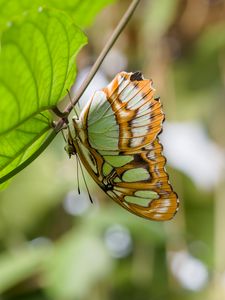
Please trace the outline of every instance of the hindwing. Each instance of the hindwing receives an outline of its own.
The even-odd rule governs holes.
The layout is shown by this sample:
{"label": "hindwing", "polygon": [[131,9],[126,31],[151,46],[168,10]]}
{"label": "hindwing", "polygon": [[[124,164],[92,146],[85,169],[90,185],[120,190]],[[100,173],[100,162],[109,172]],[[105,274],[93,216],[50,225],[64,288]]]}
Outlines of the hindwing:
{"label": "hindwing", "polygon": [[112,190],[106,191],[108,195],[125,208],[135,214],[149,219],[161,221],[172,219],[175,214],[179,205],[177,196],[169,182],[168,174],[165,170],[166,159],[162,154],[162,147],[157,138],[153,143],[143,148],[140,153],[132,154],[133,159],[126,164],[120,167],[114,167],[113,169],[107,178],[113,187]]}

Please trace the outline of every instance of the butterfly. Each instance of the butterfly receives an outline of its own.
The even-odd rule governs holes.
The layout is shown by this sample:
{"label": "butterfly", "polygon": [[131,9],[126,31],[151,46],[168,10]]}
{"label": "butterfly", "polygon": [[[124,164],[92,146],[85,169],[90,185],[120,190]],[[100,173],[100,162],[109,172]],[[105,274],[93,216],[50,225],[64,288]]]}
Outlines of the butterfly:
{"label": "butterfly", "polygon": [[170,184],[168,175],[165,169],[166,160],[162,153],[163,148],[159,140],[158,136],[162,130],[162,124],[164,120],[164,115],[160,98],[154,98],[155,90],[152,85],[152,80],[144,79],[140,72],[131,73],[119,72],[108,86],[99,91],[96,91],[90,100],[82,110],[79,117],[73,117],[72,125],[72,129],[68,131],[68,144],[66,148],[69,155],[78,155],[82,163],[95,181],[105,192],[111,198],[125,209],[138,216],[153,220],[160,221],[168,220],[172,218],[178,210],[179,202],[177,195]]}

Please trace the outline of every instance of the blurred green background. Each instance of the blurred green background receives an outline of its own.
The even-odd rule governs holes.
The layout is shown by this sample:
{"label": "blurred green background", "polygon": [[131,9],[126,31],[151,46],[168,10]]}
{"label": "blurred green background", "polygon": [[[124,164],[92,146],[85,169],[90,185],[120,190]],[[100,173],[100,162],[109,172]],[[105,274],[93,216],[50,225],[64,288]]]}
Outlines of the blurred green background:
{"label": "blurred green background", "polygon": [[[41,156],[25,170],[15,177],[10,186],[0,194],[0,299],[61,300],[103,300],[147,299],[156,300],[205,299],[225,299],[225,200],[224,174],[225,84],[225,0],[142,0],[132,19],[107,57],[97,75],[80,101],[81,108],[95,90],[102,88],[120,71],[133,71],[140,70],[146,78],[152,78],[157,92],[161,97],[166,115],[165,129],[161,138],[168,161],[168,170],[171,182],[180,199],[180,209],[172,221],[163,223],[150,222],[130,214],[121,208],[105,195],[87,175],[86,176],[94,204],[90,203],[81,177],[81,196],[77,192],[75,159],[69,159],[64,149],[64,140],[60,135]],[[72,90],[74,94],[131,1],[123,0],[109,6],[99,14],[93,26],[86,31],[89,38],[89,44],[80,53],[78,59],[79,76]]]}

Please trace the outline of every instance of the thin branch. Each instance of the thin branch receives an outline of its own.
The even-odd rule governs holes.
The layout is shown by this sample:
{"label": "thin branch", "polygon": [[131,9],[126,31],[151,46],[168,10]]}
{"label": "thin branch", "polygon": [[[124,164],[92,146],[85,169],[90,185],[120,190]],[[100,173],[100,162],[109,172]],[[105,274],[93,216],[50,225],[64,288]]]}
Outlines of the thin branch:
{"label": "thin branch", "polygon": [[102,63],[104,59],[116,41],[127,24],[132,16],[137,6],[140,2],[142,0],[133,0],[129,7],[125,13],[117,26],[114,31],[112,35],[101,52],[95,63],[91,69],[89,74],[80,87],[76,95],[68,105],[65,110],[68,114],[70,113],[74,106],[78,101],[92,80]]}
{"label": "thin branch", "polygon": [[61,112],[58,108],[57,106],[53,106],[52,109],[53,113],[59,117],[64,118],[65,116],[66,118],[68,114],[64,112]]}

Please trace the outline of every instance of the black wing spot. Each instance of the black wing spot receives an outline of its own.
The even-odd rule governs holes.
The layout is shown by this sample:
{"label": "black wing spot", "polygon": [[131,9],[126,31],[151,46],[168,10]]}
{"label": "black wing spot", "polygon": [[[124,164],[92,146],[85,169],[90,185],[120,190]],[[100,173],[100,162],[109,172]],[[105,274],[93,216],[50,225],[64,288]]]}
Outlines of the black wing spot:
{"label": "black wing spot", "polygon": [[111,184],[107,184],[106,189],[109,190],[113,190],[113,185]]}
{"label": "black wing spot", "polygon": [[138,72],[134,72],[130,77],[130,80],[133,81],[142,81],[143,80],[143,76],[141,72],[140,71],[136,71]]}

